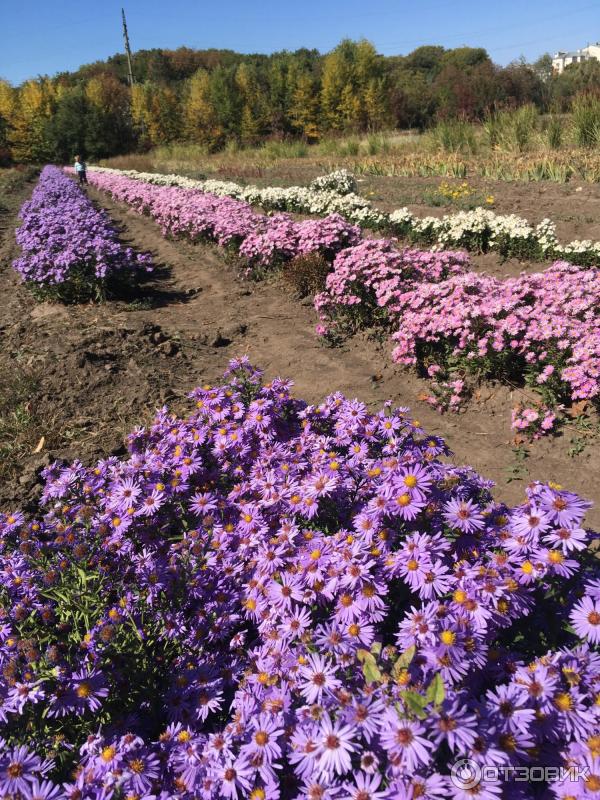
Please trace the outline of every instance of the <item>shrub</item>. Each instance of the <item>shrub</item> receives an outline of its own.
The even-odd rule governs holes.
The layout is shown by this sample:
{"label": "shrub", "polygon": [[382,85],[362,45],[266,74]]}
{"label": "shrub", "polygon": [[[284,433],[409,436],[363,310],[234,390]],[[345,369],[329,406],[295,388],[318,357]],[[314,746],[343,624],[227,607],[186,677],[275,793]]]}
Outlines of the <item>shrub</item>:
{"label": "shrub", "polygon": [[330,263],[319,253],[314,252],[295,257],[284,265],[282,274],[285,281],[299,297],[312,296],[324,290],[327,276],[331,269]]}
{"label": "shrub", "polygon": [[589,93],[582,93],[575,97],[572,104],[572,122],[576,141],[581,146],[587,148],[591,148],[600,144],[600,95]]}
{"label": "shrub", "polygon": [[517,109],[494,112],[487,117],[484,123],[484,129],[491,147],[509,151],[523,152],[528,148],[535,134],[539,115],[536,108],[532,105],[526,105]]}
{"label": "shrub", "polygon": [[340,169],[326,175],[320,176],[315,179],[310,183],[309,188],[315,191],[330,191],[340,195],[352,194],[358,192],[358,186],[354,175],[346,169]]}
{"label": "shrub", "polygon": [[546,135],[549,147],[554,150],[560,149],[563,138],[563,124],[561,118],[557,116],[551,116],[548,122],[546,130]]}
{"label": "shrub", "polygon": [[475,153],[477,148],[475,134],[473,125],[465,121],[455,120],[448,120],[444,121],[440,121],[433,130],[432,134],[435,144],[446,152],[453,153],[460,152]]}

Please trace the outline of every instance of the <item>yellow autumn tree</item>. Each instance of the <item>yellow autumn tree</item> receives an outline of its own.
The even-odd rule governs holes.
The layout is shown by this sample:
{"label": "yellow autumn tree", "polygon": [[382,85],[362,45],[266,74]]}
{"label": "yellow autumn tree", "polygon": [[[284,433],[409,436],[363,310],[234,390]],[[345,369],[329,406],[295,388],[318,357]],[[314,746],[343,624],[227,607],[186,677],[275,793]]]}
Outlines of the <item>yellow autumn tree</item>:
{"label": "yellow autumn tree", "polygon": [[140,130],[140,138],[146,143],[154,146],[168,143],[180,137],[181,109],[177,93],[171,86],[146,82],[148,83],[132,86],[132,118]]}
{"label": "yellow autumn tree", "polygon": [[100,110],[105,113],[125,113],[129,106],[130,102],[130,93],[128,87],[118,80],[116,76],[109,74],[103,74],[90,78],[87,82],[85,88],[86,97],[90,105]]}
{"label": "yellow autumn tree", "polygon": [[52,106],[55,93],[54,88],[48,79],[28,80],[18,89],[14,110],[11,129],[9,133],[13,156],[18,161],[28,162],[43,161],[47,159],[51,150],[51,146],[48,131],[48,124],[52,114]]}
{"label": "yellow autumn tree", "polygon": [[370,129],[375,131],[383,129],[389,124],[390,120],[389,106],[385,84],[383,78],[372,78],[368,82],[363,94],[363,105],[366,118],[366,123]]}
{"label": "yellow autumn tree", "polygon": [[296,78],[289,110],[289,117],[294,128],[309,140],[316,140],[319,136],[318,116],[319,112],[318,95],[313,77],[308,72],[301,72]]}
{"label": "yellow autumn tree", "polygon": [[200,69],[189,80],[186,94],[183,104],[183,129],[185,137],[190,141],[199,143],[211,147],[221,140],[223,132],[219,124],[211,98],[209,73],[205,69]]}
{"label": "yellow autumn tree", "polygon": [[16,92],[8,82],[0,79],[0,160],[5,159],[9,159],[12,155],[10,136],[14,112],[15,100]]}

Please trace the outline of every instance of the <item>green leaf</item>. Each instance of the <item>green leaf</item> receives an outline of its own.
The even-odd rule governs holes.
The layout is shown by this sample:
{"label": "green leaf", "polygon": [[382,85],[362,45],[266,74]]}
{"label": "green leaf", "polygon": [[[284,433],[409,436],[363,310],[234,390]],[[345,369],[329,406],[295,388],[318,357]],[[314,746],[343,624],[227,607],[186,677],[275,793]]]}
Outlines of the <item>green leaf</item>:
{"label": "green leaf", "polygon": [[437,673],[427,688],[426,699],[428,703],[433,703],[435,707],[441,705],[445,698],[445,688],[443,680],[439,672]]}
{"label": "green leaf", "polygon": [[415,646],[411,646],[398,657],[393,666],[392,671],[392,676],[395,681],[398,682],[402,672],[408,668],[415,654],[416,649]]}
{"label": "green leaf", "polygon": [[415,656],[416,648],[414,645],[412,645],[400,655],[395,664],[394,669],[402,670],[403,669],[407,669],[410,664]]}
{"label": "green leaf", "polygon": [[88,573],[83,569],[77,566],[76,570],[79,577],[84,586],[86,586],[88,578]]}
{"label": "green leaf", "polygon": [[372,653],[376,656],[380,654],[382,649],[382,644],[379,642],[374,642],[371,648],[371,653]]}
{"label": "green leaf", "polygon": [[404,701],[406,706],[410,712],[420,718],[424,718],[426,714],[424,709],[428,703],[427,699],[415,691],[406,691],[401,693],[401,696]]}
{"label": "green leaf", "polygon": [[376,660],[372,653],[363,649],[359,649],[357,652],[357,656],[359,660],[363,665],[363,674],[367,683],[371,683],[380,682],[382,678],[382,675],[377,666]]}

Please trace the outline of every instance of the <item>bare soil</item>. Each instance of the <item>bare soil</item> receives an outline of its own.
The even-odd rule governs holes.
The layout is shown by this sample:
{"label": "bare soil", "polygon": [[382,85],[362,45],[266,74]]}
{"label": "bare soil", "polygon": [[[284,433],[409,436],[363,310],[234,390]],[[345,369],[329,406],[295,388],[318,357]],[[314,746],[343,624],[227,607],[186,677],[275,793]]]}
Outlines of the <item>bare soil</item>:
{"label": "bare soil", "polygon": [[[177,411],[188,407],[187,394],[195,385],[217,382],[229,359],[244,352],[270,377],[281,375],[294,379],[297,395],[312,402],[337,389],[376,408],[388,397],[397,404],[410,406],[427,430],[444,436],[455,454],[456,463],[467,463],[497,482],[497,497],[513,504],[522,501],[525,484],[532,479],[554,480],[597,502],[597,507],[589,513],[588,524],[600,528],[600,454],[593,442],[574,458],[567,454],[573,448],[571,428],[558,438],[543,440],[516,454],[509,426],[511,408],[523,393],[493,384],[483,387],[463,414],[441,416],[417,398],[427,387],[414,373],[402,371],[391,363],[387,345],[363,334],[334,349],[322,345],[314,334],[316,318],[311,302],[295,300],[276,277],[259,283],[243,281],[217,248],[164,240],[155,224],[90,189],[93,200],[104,205],[120,227],[124,241],[141,250],[151,251],[160,267],[133,298],[109,301],[101,305],[66,306],[36,303],[9,265],[17,250],[11,234],[0,243],[0,289],[4,301],[0,307],[0,413],[4,396],[4,421],[12,419],[1,386],[11,384],[26,418],[16,422],[13,438],[4,431],[9,444],[0,474],[0,507],[7,509],[26,504],[40,491],[39,470],[52,459],[79,459],[88,463],[104,456],[122,453],[125,433],[150,419],[155,408],[166,403]],[[26,195],[11,199],[15,211]]]}

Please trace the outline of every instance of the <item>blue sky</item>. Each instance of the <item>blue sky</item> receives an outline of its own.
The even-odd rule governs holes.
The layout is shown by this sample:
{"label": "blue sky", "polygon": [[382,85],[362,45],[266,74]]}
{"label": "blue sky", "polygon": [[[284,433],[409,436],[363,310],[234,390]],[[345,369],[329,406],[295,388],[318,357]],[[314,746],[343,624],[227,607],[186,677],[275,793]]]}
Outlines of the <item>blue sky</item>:
{"label": "blue sky", "polygon": [[[156,47],[174,48],[183,45],[198,48],[217,47],[246,52],[270,52],[307,46],[326,52],[345,37],[370,39],[382,54],[404,54],[422,44],[441,44],[449,48],[465,44],[485,47],[496,62],[504,64],[522,55],[531,60],[546,51],[576,48],[600,39],[598,3],[582,0],[406,0],[216,0],[124,0],[133,50]],[[120,19],[121,0],[8,0],[2,3],[0,42],[0,76],[17,83],[28,77],[72,69],[122,50]]]}

